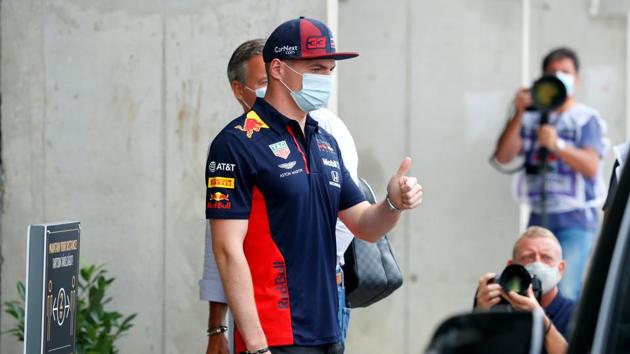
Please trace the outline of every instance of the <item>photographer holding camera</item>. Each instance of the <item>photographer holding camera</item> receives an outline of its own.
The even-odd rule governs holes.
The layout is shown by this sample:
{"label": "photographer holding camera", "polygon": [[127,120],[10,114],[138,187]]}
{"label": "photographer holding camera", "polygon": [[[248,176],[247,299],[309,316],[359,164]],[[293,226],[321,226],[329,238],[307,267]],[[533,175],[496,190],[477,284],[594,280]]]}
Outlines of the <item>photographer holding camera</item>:
{"label": "photographer holding camera", "polygon": [[532,98],[543,97],[549,94],[548,87],[541,90],[521,89],[517,92],[514,102],[514,113],[499,139],[494,156],[496,162],[503,164],[510,163],[518,154],[524,158],[524,165],[517,176],[516,197],[531,206],[529,225],[545,226],[554,233],[560,243],[568,264],[563,280],[560,286],[566,296],[576,300],[579,296],[585,268],[593,247],[599,216],[598,210],[604,198],[605,190],[601,176],[600,163],[607,148],[606,125],[596,110],[575,101],[574,90],[579,80],[579,62],[575,52],[566,48],[552,50],[544,59],[542,66],[544,78],[561,81],[562,98],[557,106],[547,111],[540,109]]}
{"label": "photographer holding camera", "polygon": [[507,262],[508,266],[515,264],[523,266],[531,275],[539,280],[540,290],[541,295],[539,301],[535,295],[531,285],[519,294],[515,291],[506,289],[495,280],[497,275],[493,273],[488,273],[481,277],[475,300],[475,309],[490,309],[504,300],[517,310],[524,311],[533,311],[540,308],[545,312],[544,325],[544,348],[548,354],[565,353],[568,344],[565,339],[567,328],[575,306],[574,301],[563,296],[557,285],[564,274],[566,265],[563,259],[560,244],[551,231],[541,227],[534,226],[528,228],[519,238],[514,245],[512,259]]}

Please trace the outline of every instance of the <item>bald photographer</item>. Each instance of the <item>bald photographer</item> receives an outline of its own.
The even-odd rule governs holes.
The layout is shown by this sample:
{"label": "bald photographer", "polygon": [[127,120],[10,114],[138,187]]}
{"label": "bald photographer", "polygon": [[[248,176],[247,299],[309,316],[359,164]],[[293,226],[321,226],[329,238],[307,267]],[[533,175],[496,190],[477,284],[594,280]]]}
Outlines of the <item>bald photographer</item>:
{"label": "bald photographer", "polygon": [[[558,286],[566,267],[560,244],[551,231],[541,227],[534,226],[527,229],[516,242],[513,249],[512,259],[507,262],[509,268],[524,268],[527,279],[531,276],[530,283],[527,287],[518,289],[514,277],[498,276],[494,273],[487,273],[480,278],[477,293],[475,297],[475,309],[482,310],[489,310],[503,302],[518,311],[532,311],[539,309],[544,310],[544,350],[550,354],[565,353],[567,348],[567,328],[575,307],[575,302],[563,295]],[[538,296],[536,296],[534,288],[538,288]]]}

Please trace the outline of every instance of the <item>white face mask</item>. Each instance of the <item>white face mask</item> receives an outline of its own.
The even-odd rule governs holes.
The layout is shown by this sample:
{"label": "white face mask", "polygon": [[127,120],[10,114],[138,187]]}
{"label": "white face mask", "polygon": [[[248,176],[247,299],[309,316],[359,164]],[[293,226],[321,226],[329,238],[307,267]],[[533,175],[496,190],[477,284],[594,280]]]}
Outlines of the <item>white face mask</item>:
{"label": "white face mask", "polygon": [[561,81],[562,81],[565,87],[567,92],[567,96],[572,96],[574,92],[575,86],[575,76],[560,71],[556,71],[555,76]]}
{"label": "white face mask", "polygon": [[545,294],[552,290],[559,282],[561,278],[560,273],[557,267],[552,267],[544,263],[540,262],[534,262],[524,266],[530,273],[538,278],[541,282],[542,294]]}

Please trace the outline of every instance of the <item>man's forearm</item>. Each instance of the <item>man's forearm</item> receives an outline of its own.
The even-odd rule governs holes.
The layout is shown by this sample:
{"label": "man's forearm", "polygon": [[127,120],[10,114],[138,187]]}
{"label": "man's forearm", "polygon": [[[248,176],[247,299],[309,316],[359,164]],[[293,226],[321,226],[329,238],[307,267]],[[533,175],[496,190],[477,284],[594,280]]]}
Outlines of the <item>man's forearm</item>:
{"label": "man's forearm", "polygon": [[[545,338],[544,345],[547,353],[552,354],[565,354],[568,348],[568,343],[559,331],[550,323],[549,332],[545,334]],[[550,320],[546,317],[545,323]],[[546,324],[546,329],[549,324]]]}
{"label": "man's forearm", "polygon": [[251,274],[249,270],[248,264],[242,251],[238,252],[224,250],[220,248],[215,251],[215,255],[227,298],[240,334],[243,338],[246,346],[248,350],[256,350],[267,346],[266,340],[257,312],[254,296]]}
{"label": "man's forearm", "polygon": [[371,242],[377,242],[382,236],[393,228],[399,220],[401,212],[391,210],[386,201],[382,201],[365,207],[358,220],[357,224],[350,229],[355,236],[360,239]]}
{"label": "man's forearm", "polygon": [[217,332],[221,326],[226,326],[227,304],[219,302],[215,302],[209,301],[209,308],[208,331],[208,341],[206,350],[206,354],[229,354],[229,346],[226,335],[223,331]]}
{"label": "man's forearm", "polygon": [[219,302],[209,301],[209,311],[208,328],[214,328],[220,326],[226,326],[227,304]]}
{"label": "man's forearm", "polygon": [[579,148],[571,146],[567,146],[565,149],[555,152],[561,159],[575,171],[583,175],[588,178],[593,178],[597,175],[598,169],[599,158],[597,154],[594,150],[590,149]]}
{"label": "man's forearm", "polygon": [[520,152],[522,145],[522,138],[520,137],[520,133],[522,116],[522,112],[516,112],[514,116],[507,124],[497,144],[495,155],[496,160],[500,163],[508,163]]}

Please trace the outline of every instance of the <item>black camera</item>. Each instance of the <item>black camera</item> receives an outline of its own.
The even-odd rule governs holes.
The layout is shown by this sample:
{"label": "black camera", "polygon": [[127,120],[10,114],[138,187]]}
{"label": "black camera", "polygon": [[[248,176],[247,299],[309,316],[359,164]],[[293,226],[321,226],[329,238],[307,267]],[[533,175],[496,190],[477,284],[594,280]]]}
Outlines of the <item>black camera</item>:
{"label": "black camera", "polygon": [[550,112],[559,108],[563,105],[567,98],[567,91],[563,82],[555,76],[547,75],[548,76],[543,76],[534,82],[532,86],[529,90],[532,97],[533,105],[527,108],[528,111]]}
{"label": "black camera", "polygon": [[[542,290],[541,281],[535,275],[531,275],[524,266],[516,264],[511,264],[506,267],[499,276],[489,281],[489,283],[498,283],[502,288],[505,293],[509,293],[509,291],[514,291],[520,295],[527,296],[527,291],[530,285],[532,285],[532,289],[537,300],[540,304],[540,299],[542,295]],[[501,302],[497,305],[510,305],[505,299],[501,298]]]}

